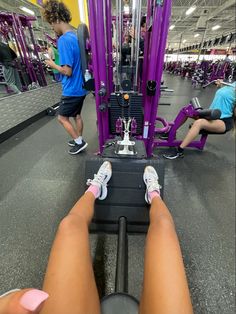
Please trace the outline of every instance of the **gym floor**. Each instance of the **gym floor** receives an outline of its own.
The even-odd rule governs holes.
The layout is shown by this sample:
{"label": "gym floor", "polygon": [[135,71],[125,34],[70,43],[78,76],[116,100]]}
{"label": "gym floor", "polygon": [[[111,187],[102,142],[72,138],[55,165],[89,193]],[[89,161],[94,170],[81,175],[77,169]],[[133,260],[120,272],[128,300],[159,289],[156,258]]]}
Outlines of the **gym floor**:
{"label": "gym floor", "polygon": [[[88,96],[84,105],[83,114],[85,125],[84,136],[89,145],[87,151],[76,156],[68,156],[67,135],[55,118],[45,117],[1,144],[0,165],[0,241],[1,245],[0,256],[0,294],[10,289],[28,287],[41,288],[48,257],[57,226],[78,198],[82,195],[84,187],[84,169],[85,159],[97,151],[97,138],[95,104],[92,96]],[[235,313],[234,303],[235,269],[235,140],[231,133],[224,135],[213,135],[209,137],[205,150],[201,152],[196,150],[188,149],[183,159],[170,161],[165,159],[165,186],[164,199],[173,214],[181,245],[192,297],[195,313],[230,314]],[[114,291],[117,235],[91,234],[91,247],[98,286],[101,296]],[[187,104],[193,96],[198,96],[202,105],[206,108],[210,104],[215,91],[214,86],[206,90],[193,89],[190,82],[175,76],[164,74],[165,84],[176,91],[172,94],[161,98],[161,103],[166,105],[159,106],[159,115],[172,120],[183,105]],[[129,235],[129,293],[139,298],[141,291],[143,271],[143,261],[145,239],[145,235]],[[187,132],[189,122],[178,133],[179,139]],[[162,158],[163,150],[155,150],[156,158]]]}

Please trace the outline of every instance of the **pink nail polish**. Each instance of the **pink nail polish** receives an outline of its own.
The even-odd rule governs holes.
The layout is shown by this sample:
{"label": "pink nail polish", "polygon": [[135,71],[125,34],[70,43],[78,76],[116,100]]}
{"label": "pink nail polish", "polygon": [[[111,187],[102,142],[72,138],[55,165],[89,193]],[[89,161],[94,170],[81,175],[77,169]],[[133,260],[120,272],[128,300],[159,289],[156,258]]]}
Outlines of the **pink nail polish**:
{"label": "pink nail polish", "polygon": [[21,306],[27,310],[31,311],[35,311],[49,296],[48,294],[43,291],[34,289],[29,291],[28,291],[21,297],[20,302]]}

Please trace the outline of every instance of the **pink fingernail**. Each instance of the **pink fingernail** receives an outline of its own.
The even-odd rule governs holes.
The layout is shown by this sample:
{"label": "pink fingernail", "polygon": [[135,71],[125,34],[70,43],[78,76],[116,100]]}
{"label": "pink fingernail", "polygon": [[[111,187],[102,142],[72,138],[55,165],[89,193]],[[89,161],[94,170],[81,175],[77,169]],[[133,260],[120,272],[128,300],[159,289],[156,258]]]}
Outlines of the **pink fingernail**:
{"label": "pink fingernail", "polygon": [[21,306],[30,311],[35,311],[49,296],[48,294],[43,291],[34,289],[29,291],[28,291],[21,297],[20,302]]}

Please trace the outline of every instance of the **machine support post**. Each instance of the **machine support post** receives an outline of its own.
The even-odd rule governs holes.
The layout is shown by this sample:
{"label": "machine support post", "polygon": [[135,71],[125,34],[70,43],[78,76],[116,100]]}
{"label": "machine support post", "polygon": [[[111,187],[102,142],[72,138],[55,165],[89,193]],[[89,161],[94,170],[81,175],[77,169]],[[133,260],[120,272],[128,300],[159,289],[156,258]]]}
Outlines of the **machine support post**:
{"label": "machine support post", "polygon": [[[118,42],[119,44],[119,18],[117,13],[116,15],[116,85],[117,87],[120,83],[119,74],[119,47],[117,46],[119,46]],[[116,9],[118,12],[119,8],[119,0],[116,0]]]}
{"label": "machine support post", "polygon": [[147,30],[145,35],[144,50],[144,57],[143,68],[142,87],[142,92],[145,97],[146,93],[147,72],[149,56],[150,37],[149,27],[151,15],[152,0],[148,0],[147,7],[147,15],[146,20]]}
{"label": "machine support post", "polygon": [[[122,6],[121,1],[123,0],[119,0],[119,63],[121,68],[122,64],[122,42],[123,38],[122,34],[123,24],[123,17]],[[122,81],[121,77],[120,80],[121,81]]]}
{"label": "machine support post", "polygon": [[137,90],[138,82],[139,65],[139,61],[140,43],[140,32],[141,14],[141,8],[142,2],[141,0],[137,0],[138,2],[138,8],[137,17],[136,30],[135,35],[136,33],[136,58],[135,56],[136,62],[135,78],[134,81],[134,88],[136,88]]}
{"label": "machine support post", "polygon": [[[97,16],[98,18],[96,19],[97,25],[97,38],[99,43],[98,56],[98,63],[101,69],[100,74],[99,89],[101,89],[101,87],[105,87],[106,91],[106,95],[100,96],[100,105],[103,100],[106,104],[108,99],[107,92],[107,76],[106,55],[106,46],[105,39],[104,18],[104,2],[102,1],[98,1],[97,4]],[[103,111],[105,112],[99,112],[102,118],[102,128],[104,143],[105,139],[109,138],[108,121],[108,110]]]}
{"label": "machine support post", "polygon": [[[156,81],[156,69],[158,62],[158,55],[160,38],[161,26],[162,8],[160,5],[156,5],[153,21],[151,40],[150,47],[151,52],[150,55],[150,59],[153,62],[149,62],[148,68],[147,71],[147,78],[146,76],[147,81],[151,80]],[[146,149],[150,140],[149,136],[149,132],[151,116],[152,115],[156,113],[153,113],[153,96],[146,95],[144,102],[145,100],[145,105],[144,126],[144,130],[143,135],[146,146]],[[148,156],[150,157],[151,154],[149,150]],[[158,90],[159,86],[157,86]]]}
{"label": "machine support post", "polygon": [[169,24],[169,20],[171,13],[171,4],[172,0],[165,0],[162,14],[162,18],[161,31],[162,36],[160,36],[157,62],[156,73],[157,91],[154,97],[153,98],[153,107],[152,105],[153,111],[150,120],[151,124],[149,130],[149,140],[147,148],[147,152],[148,156],[151,156],[153,148],[153,144],[155,131],[155,120],[157,115],[158,109],[158,105],[160,97],[160,91],[161,81],[164,63],[164,58],[167,38],[168,34]]}
{"label": "machine support post", "polygon": [[[135,38],[132,38],[131,41],[131,61],[132,77],[133,75],[133,68],[134,64],[135,50]],[[133,0],[132,3],[133,7],[132,8],[132,26],[135,32],[136,26],[136,7],[134,1],[135,1],[137,0]]]}
{"label": "machine support post", "polygon": [[13,23],[15,27],[15,28],[16,33],[17,31],[18,39],[22,48],[24,62],[26,65],[28,72],[29,75],[32,82],[36,82],[37,80],[36,76],[32,68],[32,67],[28,61],[28,59],[27,52],[29,56],[27,47],[25,42],[24,37],[22,34],[22,27],[21,23],[19,19],[15,13],[12,13]]}
{"label": "machine support post", "polygon": [[39,62],[39,68],[41,77],[43,82],[43,86],[47,86],[47,84],[44,71],[42,66],[42,62],[41,64],[40,59],[36,45],[33,34],[33,30],[31,25],[32,24],[28,23],[28,27],[32,43],[33,43],[34,51],[35,54]]}
{"label": "machine support post", "polygon": [[118,293],[122,293],[127,292],[127,221],[125,217],[120,217],[119,220],[119,224],[117,254],[117,262],[116,273],[115,288],[115,292]]}
{"label": "machine support post", "polygon": [[113,67],[112,48],[112,28],[111,9],[111,0],[106,0],[106,22],[107,40],[107,52],[108,70],[108,92],[109,94],[113,92]]}
{"label": "machine support post", "polygon": [[95,82],[95,87],[96,107],[98,123],[98,129],[99,149],[101,153],[105,142],[105,140],[103,136],[103,127],[102,123],[103,123],[100,111],[99,110],[100,97],[98,93],[99,93],[99,85],[100,79],[99,75],[98,62],[98,55],[97,50],[98,48],[96,43],[100,43],[97,41],[96,30],[96,26],[95,24],[97,20],[96,18],[95,11],[95,2],[97,1],[89,0],[89,6],[88,11],[89,9],[90,30],[91,44],[93,59],[93,70]]}

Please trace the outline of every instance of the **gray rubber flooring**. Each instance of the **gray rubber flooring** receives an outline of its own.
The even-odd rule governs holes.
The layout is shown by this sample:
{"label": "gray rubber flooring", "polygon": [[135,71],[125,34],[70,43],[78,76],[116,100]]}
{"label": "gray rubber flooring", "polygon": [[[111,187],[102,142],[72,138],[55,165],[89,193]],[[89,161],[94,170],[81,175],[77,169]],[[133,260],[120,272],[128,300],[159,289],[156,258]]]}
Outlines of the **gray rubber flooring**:
{"label": "gray rubber flooring", "polygon": [[[55,118],[45,117],[0,145],[0,178],[0,293],[16,287],[41,287],[48,257],[57,226],[83,191],[84,162],[86,157],[96,152],[97,140],[95,109],[93,96],[88,96],[83,111],[85,126],[84,135],[89,144],[87,151],[77,156],[67,155],[67,135]],[[229,133],[225,135],[210,135],[205,151],[188,150],[184,159],[173,161],[165,161],[166,172],[164,198],[173,215],[180,241],[193,301],[195,313],[230,314],[235,313],[234,301],[235,273],[235,152],[234,137]],[[116,251],[116,235],[91,235],[91,247],[96,276],[101,296],[114,291]],[[176,91],[169,97],[163,97],[162,102],[170,102],[172,106],[161,106],[158,114],[172,120],[180,108],[189,101],[192,96],[198,95],[204,107],[209,105],[215,90],[212,88],[205,91],[193,90],[189,82],[175,76],[165,75],[165,84]],[[143,268],[143,258],[145,239],[144,235],[130,235],[128,240],[129,244],[129,293],[139,298],[142,284]],[[178,133],[180,137],[187,130],[187,125]],[[164,151],[158,150],[156,154],[161,156]]]}
{"label": "gray rubber flooring", "polygon": [[5,132],[23,122],[43,111],[44,111],[49,107],[54,105],[60,101],[61,88],[61,84],[51,84],[51,85],[22,93],[19,95],[14,95],[6,97],[0,99],[0,134]]}

